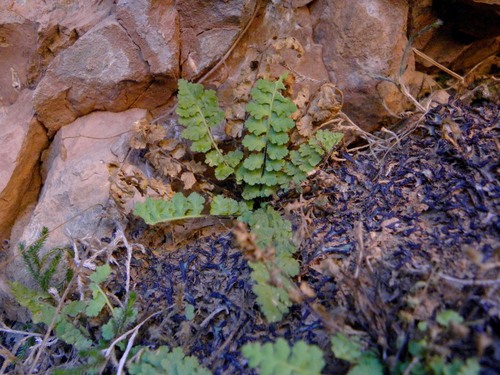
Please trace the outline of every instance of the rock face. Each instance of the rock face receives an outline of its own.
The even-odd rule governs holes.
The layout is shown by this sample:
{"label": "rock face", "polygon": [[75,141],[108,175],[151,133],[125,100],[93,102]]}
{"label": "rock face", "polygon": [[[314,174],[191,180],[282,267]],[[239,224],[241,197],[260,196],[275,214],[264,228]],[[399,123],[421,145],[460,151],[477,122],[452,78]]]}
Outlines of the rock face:
{"label": "rock face", "polygon": [[179,27],[179,16],[172,0],[159,1],[143,0],[120,0],[117,4],[117,19],[127,32],[135,45],[139,46],[143,59],[147,62],[152,81],[145,92],[137,99],[134,105],[138,107],[152,109],[165,103],[176,89],[180,72],[179,63],[180,48],[179,41],[180,34]]}
{"label": "rock face", "polygon": [[71,46],[55,58],[49,66],[48,71],[35,90],[34,105],[39,119],[49,130],[52,135],[62,126],[70,123],[80,116],[84,115],[96,110],[104,110],[116,112],[129,108],[149,84],[147,65],[142,58],[139,49],[132,41],[124,29],[115,21],[108,19],[97,25]]}
{"label": "rock face", "polygon": [[335,1],[319,0],[311,4],[311,14],[314,26],[314,41],[323,46],[323,60],[328,70],[330,78],[344,93],[344,110],[359,125],[369,131],[377,128],[381,122],[388,122],[390,117],[382,102],[384,98],[397,96],[397,88],[386,82],[381,81],[378,77],[397,78],[402,55],[406,44],[406,19],[408,11],[408,3],[403,0],[366,0],[354,2],[346,0]]}
{"label": "rock face", "polygon": [[4,10],[0,12],[0,106],[7,106],[15,102],[22,88],[27,86],[29,80],[31,66],[36,58],[36,46],[37,40],[36,36],[37,28],[34,23],[11,11]]}
{"label": "rock face", "polygon": [[185,0],[177,2],[180,19],[182,52],[181,53],[181,62],[183,77],[190,80],[199,76],[222,57],[229,48],[250,17],[256,4],[256,0],[212,1]]}
{"label": "rock face", "polygon": [[9,238],[11,228],[19,214],[23,212],[27,206],[36,202],[41,183],[39,162],[42,151],[48,146],[48,139],[45,130],[34,117],[34,111],[31,103],[33,92],[26,89],[21,92],[15,104],[8,107],[0,108],[0,242]]}
{"label": "rock face", "polygon": [[18,252],[15,243],[20,242],[31,243],[39,234],[42,227],[47,226],[51,232],[45,245],[45,249],[68,244],[71,239],[89,236],[109,234],[109,227],[101,223],[101,216],[109,198],[109,178],[107,162],[122,162],[128,151],[128,144],[131,134],[131,129],[136,121],[146,118],[148,112],[143,109],[132,109],[121,113],[96,112],[80,118],[58,132],[52,143],[43,165],[44,174],[44,186],[38,199],[38,203],[21,235],[14,242],[13,253]]}

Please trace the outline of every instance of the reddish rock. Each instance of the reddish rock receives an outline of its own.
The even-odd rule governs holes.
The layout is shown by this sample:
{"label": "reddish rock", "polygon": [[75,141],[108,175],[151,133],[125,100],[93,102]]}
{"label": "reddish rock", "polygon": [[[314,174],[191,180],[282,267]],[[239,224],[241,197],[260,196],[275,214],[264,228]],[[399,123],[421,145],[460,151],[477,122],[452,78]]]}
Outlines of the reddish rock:
{"label": "reddish rock", "polygon": [[134,42],[139,48],[143,57],[147,63],[153,79],[152,83],[142,95],[136,100],[135,107],[153,109],[166,103],[172,94],[177,88],[177,82],[180,73],[179,68],[180,43],[179,18],[173,0],[158,1],[148,0],[120,0],[117,4],[117,18]]}
{"label": "reddish rock", "polygon": [[177,80],[179,73],[179,23],[177,10],[175,8],[173,0],[158,1],[150,0],[120,0],[117,4],[117,18],[121,25],[125,28],[135,44],[139,47],[144,58],[148,63],[151,74],[156,75],[163,75]]}
{"label": "reddish rock", "polygon": [[19,93],[23,88],[28,86],[31,66],[36,58],[37,38],[37,25],[13,12],[4,10],[0,12],[0,106],[7,106],[16,102]]}
{"label": "reddish rock", "polygon": [[276,78],[286,71],[290,73],[289,77],[293,77],[291,84],[291,95],[294,100],[301,90],[310,94],[305,100],[309,102],[322,85],[329,80],[328,73],[322,61],[322,47],[312,41],[312,25],[308,7],[293,8],[269,3],[260,10],[245,35],[236,46],[226,63],[209,78],[206,82],[216,86],[221,105],[226,109],[226,116],[228,120],[227,133],[234,135],[240,131],[245,115],[245,106],[249,98],[249,93],[252,86],[259,77]]}
{"label": "reddish rock", "polygon": [[10,106],[0,108],[0,242],[9,238],[11,228],[18,216],[23,212],[27,205],[34,203],[37,199],[41,183],[39,163],[41,153],[49,145],[45,129],[41,125],[34,117],[34,113],[31,103],[32,91],[23,90],[14,104]]}
{"label": "reddish rock", "polygon": [[[55,0],[50,2],[37,0],[24,1],[10,0],[3,0],[0,8],[16,14],[27,22],[31,22],[34,26],[35,34],[35,44],[30,52],[34,57],[25,56],[25,63],[29,61],[30,65],[28,81],[30,87],[34,87],[39,80],[48,65],[58,53],[72,45],[76,40],[103,19],[108,17],[114,6],[114,0],[95,0],[77,1]],[[20,41],[17,46],[22,47],[27,41]]]}
{"label": "reddish rock", "polygon": [[[334,1],[318,0],[310,5],[314,26],[314,41],[323,45],[323,60],[328,70],[330,78],[344,93],[344,111],[360,126],[370,132],[385,122],[395,121],[384,107],[383,100],[388,95],[402,99],[395,87],[387,82],[383,82],[376,77],[398,78],[399,69],[402,55],[407,42],[406,35],[406,25],[408,10],[408,2],[401,0],[367,0],[355,2],[346,0]],[[391,110],[400,111],[405,108],[395,108]],[[410,64],[407,71],[411,73],[412,65]],[[379,85],[384,88],[379,91]],[[392,102],[398,102],[393,97]]]}
{"label": "reddish rock", "polygon": [[214,64],[227,52],[250,17],[254,8],[256,0],[235,0],[230,2],[223,0],[206,1],[190,0],[184,0],[176,3],[180,18],[181,44],[181,58],[182,74],[184,78],[191,80],[198,77]]}
{"label": "reddish rock", "polygon": [[11,255],[17,254],[17,243],[21,241],[29,243],[35,239],[44,225],[51,231],[44,248],[46,250],[56,246],[63,246],[70,243],[71,239],[109,234],[109,223],[100,219],[109,198],[109,175],[106,163],[123,161],[128,151],[132,128],[135,122],[148,116],[145,109],[132,109],[121,113],[95,112],[80,118],[68,126],[61,129],[54,138],[43,166],[45,172],[43,189],[28,224],[22,231],[20,238],[12,238]]}
{"label": "reddish rock", "polygon": [[46,74],[35,91],[34,106],[39,120],[49,129],[49,133],[53,134],[62,126],[68,124],[81,116],[97,110],[101,110],[117,112],[122,111],[130,107],[149,85],[150,81],[147,64],[143,61],[139,49],[132,41],[124,29],[115,21],[109,19],[102,22],[88,32],[70,47],[58,55],[51,63]]}

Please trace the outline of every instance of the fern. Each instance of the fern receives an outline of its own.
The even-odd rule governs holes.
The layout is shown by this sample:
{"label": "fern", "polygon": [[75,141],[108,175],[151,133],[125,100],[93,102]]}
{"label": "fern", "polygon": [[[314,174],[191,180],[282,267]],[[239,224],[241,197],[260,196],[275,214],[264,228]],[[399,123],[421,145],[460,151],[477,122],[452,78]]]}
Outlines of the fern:
{"label": "fern", "polygon": [[348,374],[353,375],[381,375],[385,372],[382,364],[374,352],[369,350],[363,352],[361,344],[357,339],[348,337],[341,333],[338,333],[331,338],[331,347],[335,357],[346,361],[350,363],[351,367]]}
{"label": "fern", "polygon": [[215,175],[217,179],[221,180],[225,179],[234,172],[234,168],[238,165],[243,157],[242,151],[232,151],[224,155],[217,145],[212,134],[211,129],[220,124],[224,119],[224,112],[220,109],[217,98],[213,90],[205,90],[201,84],[193,84],[180,78],[178,85],[179,87],[177,113],[179,117],[179,123],[186,127],[183,131],[181,135],[184,139],[191,140],[191,150],[195,152],[201,152],[206,154],[206,163],[215,168]]}
{"label": "fern", "polygon": [[261,79],[256,82],[255,86],[251,91],[252,100],[246,107],[249,117],[245,123],[245,127],[248,132],[241,143],[250,153],[237,170],[236,176],[238,183],[245,182],[242,196],[246,199],[251,199],[270,196],[277,191],[279,187],[287,187],[290,179],[283,171],[285,160],[289,152],[287,146],[289,139],[288,132],[296,125],[290,117],[297,109],[291,100],[283,96],[281,91],[285,89],[283,81],[286,77],[286,73],[274,82]]}
{"label": "fern", "polygon": [[225,155],[218,147],[211,132],[223,119],[223,112],[219,107],[215,92],[211,90],[204,90],[202,85],[190,83],[184,80],[179,80],[178,110],[179,122],[186,127],[182,133],[182,137],[192,141],[191,147],[192,151],[205,153],[205,163],[215,168],[215,177],[221,181],[234,174],[238,184],[243,185],[242,197],[247,200],[269,197],[281,189],[287,189],[291,181],[299,183],[305,179],[308,173],[316,167],[322,159],[342,138],[342,134],[324,130],[317,131],[316,135],[303,144],[296,150],[289,151],[289,132],[296,126],[290,116],[298,109],[291,100],[283,96],[285,73],[274,82],[262,79],[258,80],[251,92],[252,101],[248,103],[246,109],[249,116],[245,123],[246,134],[242,141],[245,153],[240,150],[229,151]]}
{"label": "fern", "polygon": [[281,338],[274,343],[267,343],[263,345],[259,343],[253,343],[244,345],[242,349],[242,354],[249,362],[250,368],[258,368],[260,375],[279,375],[283,374],[296,375],[315,375],[320,374],[325,364],[322,351],[316,345],[309,345],[302,341],[297,342],[291,349],[285,340]]}
{"label": "fern", "polygon": [[205,200],[200,194],[192,192],[187,198],[181,193],[175,193],[170,201],[147,198],[145,202],[136,204],[134,211],[134,214],[144,219],[147,224],[152,225],[163,222],[203,217],[201,213],[203,211]]}
{"label": "fern", "polygon": [[[249,262],[252,272],[251,276],[255,283],[253,287],[253,290],[257,297],[257,301],[268,322],[275,322],[281,320],[284,314],[288,312],[289,308],[292,304],[288,292],[294,288],[291,278],[297,275],[299,271],[299,263],[293,258],[296,248],[291,240],[292,236],[291,223],[287,220],[282,218],[278,212],[274,210],[271,206],[257,210],[251,214],[247,222],[256,239],[256,244],[259,248],[264,249],[271,247],[275,249],[274,259],[270,262],[265,263],[261,262]],[[275,281],[276,277],[273,274],[277,271],[280,276],[278,285]]]}
{"label": "fern", "polygon": [[147,374],[150,375],[161,375],[165,374],[172,375],[182,375],[186,374],[195,375],[210,375],[212,372],[201,366],[196,358],[192,356],[185,356],[181,348],[176,348],[170,351],[168,347],[162,346],[155,351],[147,350],[140,356],[136,362],[131,364],[128,369],[131,375]]}

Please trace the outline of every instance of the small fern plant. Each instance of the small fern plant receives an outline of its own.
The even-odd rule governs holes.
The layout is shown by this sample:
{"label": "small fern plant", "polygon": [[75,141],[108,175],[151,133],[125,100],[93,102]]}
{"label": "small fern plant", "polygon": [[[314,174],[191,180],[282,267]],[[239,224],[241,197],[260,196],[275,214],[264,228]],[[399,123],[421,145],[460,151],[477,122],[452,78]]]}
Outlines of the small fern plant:
{"label": "small fern plant", "polygon": [[296,126],[291,116],[297,109],[294,103],[282,93],[285,88],[283,81],[287,76],[286,72],[275,81],[259,79],[251,91],[252,100],[246,106],[248,117],[245,123],[246,134],[241,143],[242,148],[224,153],[218,146],[211,131],[220,124],[224,117],[216,96],[214,90],[205,90],[202,85],[190,83],[184,79],[179,80],[179,89],[177,113],[179,117],[179,123],[185,127],[181,134],[183,138],[191,141],[191,151],[205,153],[205,163],[215,168],[215,177],[219,180],[224,180],[234,174],[237,183],[243,186],[242,197],[246,200],[269,197],[281,189],[288,189],[291,182],[299,183],[307,177],[307,173],[311,172],[342,138],[342,134],[326,130],[320,130],[295,150],[290,150],[290,133]]}

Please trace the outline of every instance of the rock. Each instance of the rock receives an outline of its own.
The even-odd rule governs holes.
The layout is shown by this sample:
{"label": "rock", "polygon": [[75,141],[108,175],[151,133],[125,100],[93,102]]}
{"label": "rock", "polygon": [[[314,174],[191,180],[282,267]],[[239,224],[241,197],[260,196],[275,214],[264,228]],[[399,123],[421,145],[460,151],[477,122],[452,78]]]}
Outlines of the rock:
{"label": "rock", "polygon": [[37,25],[13,12],[4,10],[0,12],[0,60],[2,63],[0,65],[0,106],[7,106],[16,102],[19,93],[23,88],[28,86],[30,72],[31,66],[36,58],[37,36]]}
{"label": "rock", "polygon": [[191,80],[201,75],[213,65],[227,52],[250,17],[255,6],[257,0],[236,0],[232,1],[218,0],[210,1],[184,0],[176,4],[180,18],[181,46],[181,58],[182,74],[184,78]]}
{"label": "rock", "polygon": [[[328,70],[330,78],[344,94],[344,110],[359,126],[368,131],[372,131],[385,122],[395,122],[389,112],[384,108],[383,101],[389,94],[393,103],[405,103],[395,86],[387,82],[382,82],[378,77],[398,78],[399,69],[403,52],[407,42],[406,35],[406,25],[408,10],[408,2],[400,0],[368,0],[353,2],[346,0],[334,1],[318,0],[310,5],[314,28],[314,40],[323,46],[323,60]],[[406,73],[410,76],[414,66],[410,60]],[[399,104],[399,108],[390,108],[395,112],[404,111],[404,107]]]}
{"label": "rock", "polygon": [[179,67],[178,63],[179,57],[179,23],[177,10],[175,8],[173,0],[168,0],[160,2],[151,0],[120,0],[117,4],[117,18],[121,25],[125,28],[135,44],[139,47],[144,58],[148,63],[151,74],[168,76],[177,80],[179,73]]}
{"label": "rock", "polygon": [[[103,19],[108,17],[114,6],[114,0],[99,0],[77,1],[56,0],[48,2],[37,0],[27,1],[3,0],[0,9],[4,9],[15,14],[34,25],[35,35],[35,44],[29,52],[31,56],[25,54],[25,63],[29,62],[30,66],[28,82],[30,87],[34,88],[49,64],[58,53],[72,45],[76,40]],[[17,43],[18,48],[24,46],[29,39]]]}
{"label": "rock", "polygon": [[[226,116],[228,120],[227,133],[233,135],[239,131],[245,118],[245,105],[249,98],[249,93],[252,86],[258,78],[263,77],[275,79],[287,70],[294,79],[289,82],[291,86],[290,93],[294,100],[300,92],[304,93],[306,102],[312,101],[312,97],[319,89],[321,85],[329,81],[328,73],[321,59],[323,48],[312,40],[313,32],[309,11],[306,7],[294,8],[268,2],[266,7],[260,10],[246,34],[236,46],[225,65],[213,74],[207,82],[217,87],[217,93],[222,107],[226,109]],[[260,45],[263,48],[253,48]]]}
{"label": "rock", "polygon": [[179,62],[180,47],[179,42],[180,33],[179,28],[179,19],[177,11],[172,0],[158,2],[151,0],[120,0],[117,4],[117,18],[119,22],[126,30],[133,41],[139,48],[143,57],[148,65],[154,81],[135,103],[137,107],[152,109],[165,103],[177,88],[177,82],[180,73]]}
{"label": "rock", "polygon": [[0,107],[0,243],[9,238],[11,229],[16,219],[25,209],[28,205],[36,202],[40,190],[41,182],[39,162],[42,151],[48,147],[48,140],[45,129],[41,125],[34,117],[34,112],[31,102],[33,92],[26,89],[20,93],[17,101],[12,106]]}
{"label": "rock", "polygon": [[31,285],[30,278],[19,255],[18,243],[23,242],[29,244],[35,240],[44,226],[49,228],[50,234],[40,254],[45,254],[50,248],[69,245],[72,239],[97,238],[111,234],[112,228],[107,220],[102,219],[109,197],[109,175],[106,163],[123,161],[127,153],[131,130],[135,122],[148,116],[145,109],[131,109],[121,113],[96,112],[80,118],[70,125],[59,130],[52,143],[44,167],[48,172],[37,204],[28,223],[21,231],[20,238],[11,238],[10,258],[14,260],[6,267],[4,278]]}
{"label": "rock", "polygon": [[118,112],[129,108],[146,89],[151,84],[147,65],[144,61],[139,50],[122,27],[112,19],[107,19],[94,27],[70,47],[59,54],[50,64],[47,72],[36,88],[34,99],[34,105],[38,118],[49,130],[49,135],[53,134],[63,126],[69,124],[77,118],[96,110]]}

